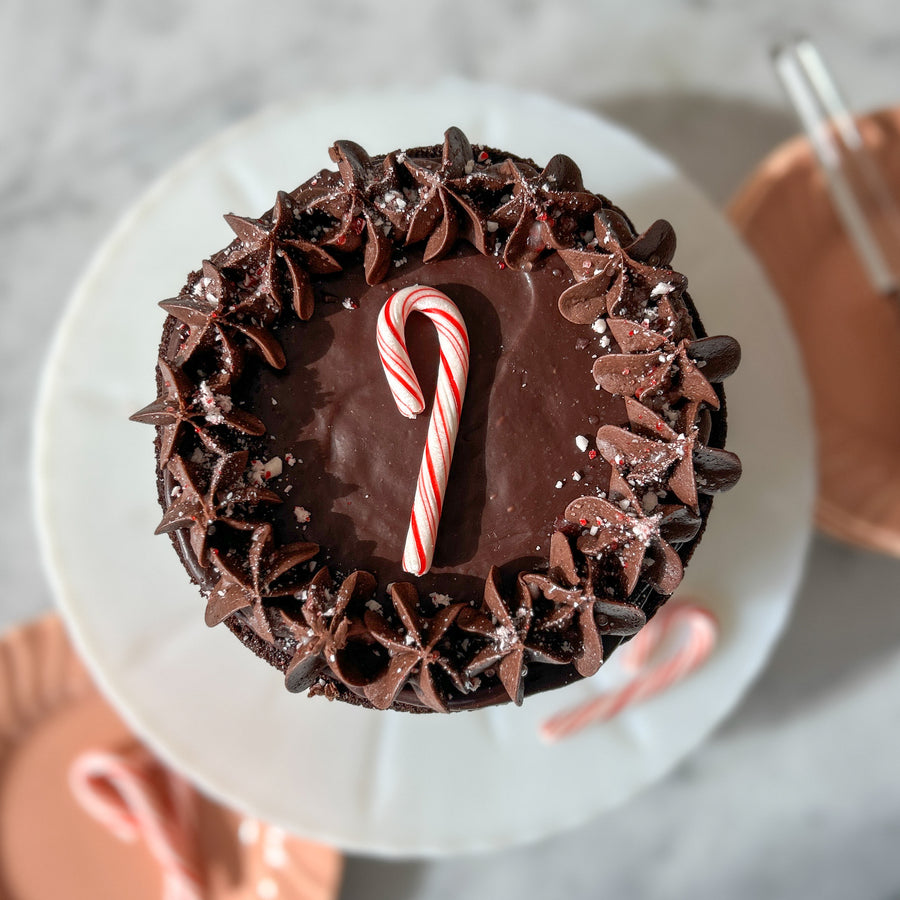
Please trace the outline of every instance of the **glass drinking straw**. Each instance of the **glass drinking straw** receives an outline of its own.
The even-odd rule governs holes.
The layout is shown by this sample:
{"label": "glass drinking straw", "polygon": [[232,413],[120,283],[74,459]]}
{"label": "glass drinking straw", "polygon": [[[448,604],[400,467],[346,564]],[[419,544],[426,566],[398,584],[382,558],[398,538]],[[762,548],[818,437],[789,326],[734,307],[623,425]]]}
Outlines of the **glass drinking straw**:
{"label": "glass drinking straw", "polygon": [[863,141],[862,136],[818,50],[808,38],[799,38],[777,45],[772,52],[773,66],[792,103],[819,162],[837,213],[874,287],[880,292],[900,299],[900,211],[889,186]]}

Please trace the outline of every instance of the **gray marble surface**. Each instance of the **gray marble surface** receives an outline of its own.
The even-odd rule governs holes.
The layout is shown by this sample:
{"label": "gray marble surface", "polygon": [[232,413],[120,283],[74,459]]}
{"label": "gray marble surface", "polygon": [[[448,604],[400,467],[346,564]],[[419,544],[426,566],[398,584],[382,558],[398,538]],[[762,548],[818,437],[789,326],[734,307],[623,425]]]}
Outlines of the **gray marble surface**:
{"label": "gray marble surface", "polygon": [[[164,0],[153,2],[0,0],[0,245],[4,252],[0,269],[0,498],[0,625],[8,626],[52,606],[34,537],[29,494],[30,423],[41,367],[68,294],[95,247],[122,211],[162,172],[195,144],[267,102],[332,85],[428,80],[451,74],[524,85],[605,113],[662,148],[722,205],[756,162],[795,129],[768,66],[767,48],[776,39],[802,30],[817,38],[856,107],[869,108],[898,102],[900,11],[895,0],[762,0],[751,5],[701,0],[645,0],[640,4],[495,0],[374,4],[365,0],[298,3]],[[349,859],[342,897],[440,898],[469,897],[800,898],[900,898],[900,703],[900,562],[817,538],[791,624],[765,673],[738,711],[700,752],[631,805],[576,832],[496,856],[430,863]],[[588,773],[565,773],[559,789],[573,791]]]}

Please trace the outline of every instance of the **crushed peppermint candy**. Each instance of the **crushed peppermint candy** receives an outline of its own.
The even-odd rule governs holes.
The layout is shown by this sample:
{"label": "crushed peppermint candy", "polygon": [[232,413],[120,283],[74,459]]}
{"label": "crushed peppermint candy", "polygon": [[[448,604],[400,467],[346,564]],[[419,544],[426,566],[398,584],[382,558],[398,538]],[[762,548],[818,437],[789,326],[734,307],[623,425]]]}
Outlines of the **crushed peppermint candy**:
{"label": "crushed peppermint candy", "polygon": [[441,607],[446,607],[452,602],[452,598],[449,595],[435,592],[432,592],[429,596],[435,605]]}
{"label": "crushed peppermint candy", "polygon": [[604,334],[607,330],[607,323],[604,317],[600,316],[593,322],[591,326],[592,330],[599,334]]}
{"label": "crushed peppermint candy", "polygon": [[402,211],[406,208],[407,204],[406,200],[401,193],[396,190],[389,190],[384,194],[384,199],[386,204],[395,206],[398,210]]}
{"label": "crushed peppermint candy", "polygon": [[655,297],[670,293],[674,290],[674,286],[670,283],[666,282],[661,282],[652,289],[650,296]]}
{"label": "crushed peppermint candy", "polygon": [[495,628],[494,635],[498,651],[505,652],[513,648],[516,644],[518,639],[518,635],[514,627],[510,625],[502,625]]}
{"label": "crushed peppermint candy", "polygon": [[573,481],[578,482],[580,481],[582,477],[580,473],[578,471],[574,471],[571,476]]}
{"label": "crushed peppermint candy", "polygon": [[226,395],[213,392],[206,381],[202,381],[199,386],[199,404],[205,412],[205,420],[211,424],[225,424],[225,414],[231,412],[233,405],[231,398]]}
{"label": "crushed peppermint candy", "polygon": [[305,508],[300,506],[294,506],[294,515],[298,523],[302,525],[306,525],[310,521],[311,515],[309,511]]}
{"label": "crushed peppermint candy", "polygon": [[355,310],[359,308],[359,301],[354,298],[350,297],[345,297],[342,301],[342,306],[346,309],[351,310]]}
{"label": "crushed peppermint candy", "polygon": [[632,528],[633,534],[646,545],[650,542],[658,529],[658,516],[653,519],[649,519],[635,522]]}
{"label": "crushed peppermint candy", "polygon": [[298,460],[289,452],[285,454],[285,461],[289,467],[293,467]]}
{"label": "crushed peppermint candy", "polygon": [[599,343],[603,349],[607,349],[610,345],[611,342],[609,337],[607,335],[603,335],[600,340]]}
{"label": "crushed peppermint candy", "polygon": [[556,489],[561,489],[564,485],[564,481],[562,480],[558,480],[555,485]]}
{"label": "crushed peppermint candy", "polygon": [[248,476],[248,480],[253,484],[260,485],[265,481],[281,475],[283,470],[282,461],[280,457],[274,457],[264,463],[258,460],[253,460]]}
{"label": "crushed peppermint candy", "polygon": [[575,442],[577,447],[579,451],[584,452],[588,449],[589,443],[589,439],[584,435],[576,435]]}

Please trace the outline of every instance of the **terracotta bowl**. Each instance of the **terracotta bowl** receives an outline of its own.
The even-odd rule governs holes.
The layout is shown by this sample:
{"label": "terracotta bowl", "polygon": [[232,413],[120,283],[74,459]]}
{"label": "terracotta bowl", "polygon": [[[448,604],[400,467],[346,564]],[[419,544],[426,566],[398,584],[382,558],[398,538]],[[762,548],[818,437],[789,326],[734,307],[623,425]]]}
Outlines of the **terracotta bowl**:
{"label": "terracotta bowl", "polygon": [[[780,147],[763,161],[731,203],[731,218],[759,259],[785,305],[801,349],[813,397],[820,478],[816,516],[817,525],[832,536],[861,546],[900,556],[900,306],[873,290],[835,213],[807,140],[798,138]],[[859,120],[860,129],[900,203],[900,108],[879,112]]]}
{"label": "terracotta bowl", "polygon": [[[56,616],[48,616],[0,636],[0,897],[11,900],[94,900],[111,897],[133,900],[157,900],[162,894],[162,872],[143,842],[124,843],[86,814],[69,790],[68,775],[73,759],[86,749],[120,753],[134,746],[135,737],[95,689]],[[333,900],[339,889],[342,859],[336,849],[293,838],[199,796],[197,800],[198,847],[208,900],[256,900],[265,896],[277,900]]]}

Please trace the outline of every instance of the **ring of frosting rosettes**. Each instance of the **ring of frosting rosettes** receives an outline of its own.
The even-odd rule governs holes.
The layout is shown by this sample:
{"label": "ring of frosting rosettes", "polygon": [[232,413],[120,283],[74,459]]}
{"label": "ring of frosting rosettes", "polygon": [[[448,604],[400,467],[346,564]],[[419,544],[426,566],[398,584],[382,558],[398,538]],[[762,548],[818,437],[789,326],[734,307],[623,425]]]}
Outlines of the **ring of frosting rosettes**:
{"label": "ring of frosting rosettes", "polygon": [[[424,707],[438,711],[510,700],[522,703],[529,667],[568,667],[563,681],[592,675],[619,640],[635,633],[681,581],[683,565],[703,525],[710,495],[734,485],[741,472],[736,455],[707,445],[722,398],[718,384],[736,369],[741,352],[732,337],[696,338],[682,276],[671,269],[675,233],[661,220],[639,236],[620,209],[584,188],[579,168],[566,156],[556,156],[543,168],[487,148],[473,147],[459,129],[449,129],[439,157],[429,148],[372,158],[357,144],[338,141],[330,151],[339,171],[324,171],[291,194],[279,193],[275,207],[259,219],[225,216],[237,238],[190,276],[180,296],[159,304],[170,314],[157,371],[159,397],[131,418],[157,425],[161,499],[166,511],[156,533],[170,533],[207,597],[206,622],[226,622],[259,654],[286,671],[286,686],[388,708]],[[558,297],[561,315],[598,333],[609,351],[592,364],[597,387],[624,399],[628,427],[600,426],[595,446],[612,471],[608,490],[570,502],[556,523],[544,566],[511,574],[492,567],[479,602],[467,603],[437,594],[421,597],[412,583],[396,582],[380,597],[372,574],[356,570],[337,581],[315,561],[319,545],[305,541],[278,546],[261,511],[284,499],[264,485],[270,473],[251,458],[263,447],[264,424],[232,402],[232,389],[253,356],[278,369],[286,359],[273,329],[285,315],[309,320],[316,304],[311,277],[335,272],[360,252],[368,284],[386,278],[395,249],[423,243],[425,262],[445,256],[460,239],[506,266],[527,271],[543,253],[556,252],[576,282]]]}

